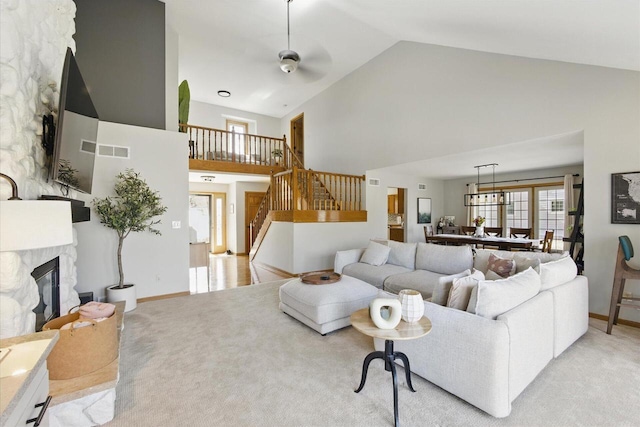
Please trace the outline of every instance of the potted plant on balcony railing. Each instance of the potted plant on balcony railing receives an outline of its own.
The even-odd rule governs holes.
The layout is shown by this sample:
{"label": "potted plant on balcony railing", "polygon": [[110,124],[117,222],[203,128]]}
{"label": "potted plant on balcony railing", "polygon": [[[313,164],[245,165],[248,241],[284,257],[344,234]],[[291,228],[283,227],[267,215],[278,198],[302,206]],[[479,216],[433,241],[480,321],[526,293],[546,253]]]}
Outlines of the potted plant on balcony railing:
{"label": "potted plant on balcony railing", "polygon": [[107,298],[109,302],[120,301],[126,301],[125,311],[130,311],[136,308],[137,304],[135,288],[133,284],[125,284],[122,262],[122,250],[124,239],[132,232],[139,232],[148,231],[154,234],[161,235],[160,231],[152,227],[161,223],[160,219],[154,220],[153,218],[163,214],[167,209],[161,202],[161,198],[156,191],[151,190],[146,182],[141,178],[140,174],[128,168],[124,173],[119,173],[116,177],[116,182],[114,188],[115,196],[108,196],[104,198],[95,198],[92,203],[101,223],[116,231],[118,237],[117,258],[119,277],[119,284],[107,288]]}
{"label": "potted plant on balcony railing", "polygon": [[279,148],[275,148],[277,149],[273,149],[271,153],[274,160],[275,165],[279,165],[281,160],[283,156],[283,150]]}

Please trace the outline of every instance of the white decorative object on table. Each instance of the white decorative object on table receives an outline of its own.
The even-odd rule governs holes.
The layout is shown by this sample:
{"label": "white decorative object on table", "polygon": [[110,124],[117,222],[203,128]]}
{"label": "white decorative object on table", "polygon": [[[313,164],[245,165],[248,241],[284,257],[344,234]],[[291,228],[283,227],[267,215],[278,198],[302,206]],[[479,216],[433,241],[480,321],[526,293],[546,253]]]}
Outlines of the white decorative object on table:
{"label": "white decorative object on table", "polygon": [[485,233],[484,232],[484,226],[476,226],[475,232],[474,236],[479,237],[484,237]]}
{"label": "white decorative object on table", "polygon": [[[402,306],[399,300],[391,298],[375,298],[370,304],[370,316],[374,324],[380,329],[394,329],[400,322],[402,315]],[[387,319],[383,318],[381,312],[383,308],[387,308],[389,314]]]}
{"label": "white decorative object on table", "polygon": [[409,289],[406,289],[399,292],[399,296],[402,309],[402,318],[405,322],[414,323],[424,316],[424,302],[421,293],[417,291]]}

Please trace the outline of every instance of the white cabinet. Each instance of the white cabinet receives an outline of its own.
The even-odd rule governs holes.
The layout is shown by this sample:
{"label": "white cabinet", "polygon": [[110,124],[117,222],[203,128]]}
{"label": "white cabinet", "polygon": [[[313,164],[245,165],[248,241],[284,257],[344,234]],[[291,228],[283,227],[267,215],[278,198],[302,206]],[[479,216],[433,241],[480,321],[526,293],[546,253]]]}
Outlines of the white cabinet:
{"label": "white cabinet", "polygon": [[[18,426],[34,426],[49,427],[48,416],[46,410],[48,405],[49,387],[49,379],[46,361],[38,367],[32,382],[27,387],[23,396],[17,403],[11,414],[7,417],[6,422],[3,426],[9,427]],[[36,423],[41,414],[43,415],[40,420],[39,424]]]}

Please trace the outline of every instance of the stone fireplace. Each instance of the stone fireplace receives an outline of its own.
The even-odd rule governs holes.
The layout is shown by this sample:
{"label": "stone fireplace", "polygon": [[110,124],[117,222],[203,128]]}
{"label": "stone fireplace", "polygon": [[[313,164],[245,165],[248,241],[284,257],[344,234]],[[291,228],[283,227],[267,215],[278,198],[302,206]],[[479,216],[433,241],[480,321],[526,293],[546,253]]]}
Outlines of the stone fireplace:
{"label": "stone fireplace", "polygon": [[31,275],[35,279],[38,289],[40,302],[33,310],[36,315],[36,323],[35,328],[36,332],[41,331],[44,324],[51,320],[60,316],[59,279],[59,256],[35,268]]}
{"label": "stone fireplace", "polygon": [[40,296],[37,283],[31,273],[38,267],[56,258],[59,258],[59,287],[60,313],[65,314],[73,307],[79,304],[79,297],[74,288],[76,284],[76,232],[74,228],[74,244],[22,251],[0,253],[0,338],[6,338],[36,332],[36,315],[32,310],[40,304]]}
{"label": "stone fireplace", "polygon": [[[59,194],[59,189],[47,180],[47,170],[44,150],[40,143],[42,116],[57,110],[59,80],[67,46],[76,47],[72,36],[75,31],[75,3],[71,0],[9,0],[2,3],[3,24],[0,28],[0,79],[4,93],[0,101],[0,171],[16,181],[22,200],[34,200],[44,194]],[[76,283],[76,233],[74,229],[74,243],[69,245],[13,252],[0,252],[0,338],[6,338],[34,332],[36,327],[36,314],[31,310],[39,304],[39,294],[35,279],[30,275],[35,268],[59,256],[60,308],[62,313],[80,302],[74,287]],[[11,194],[11,186],[3,180],[0,184],[0,200],[7,200]]]}

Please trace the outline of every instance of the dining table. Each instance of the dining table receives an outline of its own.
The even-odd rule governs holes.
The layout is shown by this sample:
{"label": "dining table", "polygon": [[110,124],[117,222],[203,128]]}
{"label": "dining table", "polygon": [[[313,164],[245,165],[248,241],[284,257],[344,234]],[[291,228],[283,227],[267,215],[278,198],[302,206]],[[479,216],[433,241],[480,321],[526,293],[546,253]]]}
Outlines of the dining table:
{"label": "dining table", "polygon": [[488,236],[482,237],[459,234],[439,234],[427,236],[427,243],[437,243],[449,245],[460,245],[464,244],[475,245],[486,245],[495,246],[502,250],[506,250],[509,251],[514,249],[525,250],[529,250],[538,249],[540,246],[540,239],[514,238]]}

